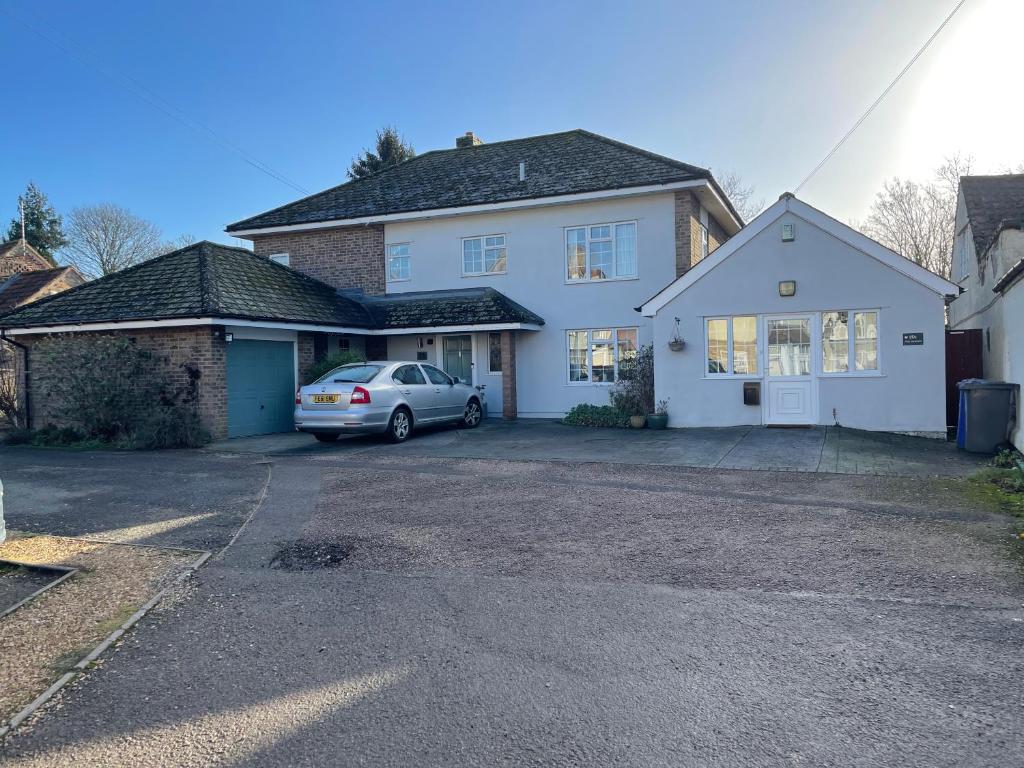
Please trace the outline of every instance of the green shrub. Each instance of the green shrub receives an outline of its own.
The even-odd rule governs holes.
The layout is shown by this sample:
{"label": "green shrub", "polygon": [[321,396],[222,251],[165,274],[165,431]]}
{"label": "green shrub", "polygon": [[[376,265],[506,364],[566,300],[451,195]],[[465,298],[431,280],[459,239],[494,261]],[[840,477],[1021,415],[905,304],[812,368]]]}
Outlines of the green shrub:
{"label": "green shrub", "polygon": [[189,448],[201,446],[209,441],[209,434],[204,428],[197,410],[182,403],[160,404],[141,417],[133,427],[133,431],[127,436],[126,447],[142,449]]}
{"label": "green shrub", "polygon": [[562,420],[564,424],[576,426],[607,427],[624,427],[628,425],[630,414],[619,409],[612,405],[602,406],[587,404],[579,404],[571,409],[567,415]]}
{"label": "green shrub", "polygon": [[347,364],[364,362],[365,358],[361,355],[351,352],[338,352],[326,357],[322,360],[313,364],[306,369],[304,375],[304,384],[312,383],[329,372],[336,368]]}
{"label": "green shrub", "polygon": [[995,468],[1011,469],[1019,467],[1024,468],[1024,456],[1020,452],[1011,448],[999,451],[993,459],[992,464]]}
{"label": "green shrub", "polygon": [[619,364],[618,380],[611,389],[610,396],[611,403],[616,409],[629,415],[647,415],[655,413],[654,388],[654,358],[652,344],[639,347],[635,356],[622,359]]}
{"label": "green shrub", "polygon": [[6,445],[23,445],[31,443],[33,438],[33,434],[32,430],[22,428],[9,431],[3,435],[3,443]]}
{"label": "green shrub", "polygon": [[73,445],[83,441],[84,437],[81,432],[71,427],[59,427],[51,424],[47,424],[42,428],[32,433],[32,443],[36,445],[61,446],[66,446]]}

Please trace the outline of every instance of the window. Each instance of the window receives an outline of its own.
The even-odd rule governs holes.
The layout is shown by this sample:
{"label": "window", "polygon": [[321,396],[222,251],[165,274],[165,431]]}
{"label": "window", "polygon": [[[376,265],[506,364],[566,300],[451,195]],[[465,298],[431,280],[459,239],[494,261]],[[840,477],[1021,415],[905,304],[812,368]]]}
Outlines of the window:
{"label": "window", "polygon": [[[822,313],[822,370],[824,374],[858,371],[865,372],[878,371],[878,313],[874,311],[830,311]],[[850,323],[852,315],[852,330]]]}
{"label": "window", "polygon": [[707,210],[701,206],[699,212],[700,255],[701,260],[709,254],[709,218]]}
{"label": "window", "polygon": [[637,276],[636,234],[636,222],[623,222],[570,228],[566,229],[566,255],[567,277],[568,281],[600,280],[632,278]]}
{"label": "window", "polygon": [[453,382],[451,378],[442,371],[433,366],[427,365],[422,365],[423,370],[432,384],[439,385],[451,385]]}
{"label": "window", "polygon": [[313,383],[321,383],[329,381],[340,383],[344,382],[367,383],[377,376],[381,370],[381,366],[364,364],[352,364],[337,368],[329,372],[318,379]]}
{"label": "window", "polygon": [[634,357],[637,353],[637,328],[622,328],[615,329],[574,330],[567,333],[568,343],[569,380],[572,383],[614,383],[618,378],[618,371],[621,361]]}
{"label": "window", "polygon": [[411,276],[409,249],[409,243],[407,243],[389,245],[387,250],[388,258],[388,269],[387,278],[389,282],[398,281],[409,280]]}
{"label": "window", "polygon": [[501,341],[501,332],[491,332],[488,336],[488,373],[502,373]]}
{"label": "window", "polygon": [[396,369],[392,376],[394,382],[401,385],[422,385],[427,383],[418,366],[414,365],[405,365]]}
{"label": "window", "polygon": [[289,266],[290,262],[290,257],[288,253],[278,253],[276,254],[271,254],[268,258],[272,261],[285,266]]}
{"label": "window", "polygon": [[752,316],[706,319],[706,371],[708,375],[756,375],[758,370],[757,318]]}
{"label": "window", "polygon": [[463,239],[463,275],[476,275],[502,273],[507,272],[507,252],[505,235],[489,235],[480,237],[469,238]]}

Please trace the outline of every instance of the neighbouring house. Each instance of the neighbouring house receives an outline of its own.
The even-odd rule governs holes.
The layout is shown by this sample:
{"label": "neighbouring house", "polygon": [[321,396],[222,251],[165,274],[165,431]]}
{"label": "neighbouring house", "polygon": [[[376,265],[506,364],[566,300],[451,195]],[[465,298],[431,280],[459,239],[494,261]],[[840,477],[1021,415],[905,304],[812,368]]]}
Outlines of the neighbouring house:
{"label": "neighbouring house", "polygon": [[829,425],[945,437],[945,304],[959,292],[958,287],[787,193],[730,240],[637,308],[654,322],[656,399],[667,399],[670,427],[751,425]]}
{"label": "neighbouring house", "polygon": [[[560,416],[580,402],[606,404],[622,358],[653,339],[652,323],[631,310],[645,297],[702,261],[743,225],[709,171],[581,130],[560,133],[488,144],[469,134],[458,139],[456,148],[427,152],[401,164],[230,225],[228,234],[252,241],[255,253],[203,242],[26,307],[0,320],[4,333],[29,347],[49,333],[123,333],[163,353],[171,371],[192,360],[201,370],[200,407],[214,437],[290,430],[295,385],[310,362],[345,348],[373,358],[426,360],[484,389],[491,416]],[[46,421],[46,400],[33,391],[36,425]],[[30,381],[45,381],[30,352]]]}
{"label": "neighbouring house", "polygon": [[[1008,381],[1024,385],[1024,173],[990,176],[966,176],[961,178],[958,194],[952,264],[952,276],[964,292],[949,306],[949,323],[952,330],[981,329],[982,374],[987,378]],[[1019,399],[1016,426],[1011,438],[1017,448],[1024,451],[1024,415]]]}

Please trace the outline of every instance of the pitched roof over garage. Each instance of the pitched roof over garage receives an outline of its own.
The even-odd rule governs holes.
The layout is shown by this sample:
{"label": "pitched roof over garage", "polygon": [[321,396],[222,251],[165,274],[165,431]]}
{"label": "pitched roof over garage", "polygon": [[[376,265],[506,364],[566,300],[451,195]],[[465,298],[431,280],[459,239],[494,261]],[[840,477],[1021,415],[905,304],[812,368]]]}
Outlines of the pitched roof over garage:
{"label": "pitched roof over garage", "polygon": [[540,326],[544,320],[492,288],[480,288],[400,294],[382,297],[347,295],[320,281],[241,248],[203,241],[22,307],[0,318],[0,328],[16,330],[124,323],[143,325],[149,322],[222,319],[335,328],[372,333],[406,328],[466,326],[471,325]]}

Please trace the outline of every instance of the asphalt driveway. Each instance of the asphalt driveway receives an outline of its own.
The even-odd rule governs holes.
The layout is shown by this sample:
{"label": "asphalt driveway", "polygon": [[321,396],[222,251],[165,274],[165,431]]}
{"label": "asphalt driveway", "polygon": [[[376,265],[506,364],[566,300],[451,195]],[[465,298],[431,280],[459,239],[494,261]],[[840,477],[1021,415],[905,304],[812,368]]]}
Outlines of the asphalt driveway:
{"label": "asphalt driveway", "polygon": [[346,437],[332,444],[317,443],[310,435],[292,433],[228,440],[214,444],[207,450],[220,455],[259,454],[286,456],[357,454],[366,456],[415,455],[436,457],[647,464],[693,467],[774,470],[851,474],[968,477],[987,459],[956,451],[955,445],[942,440],[831,427],[779,429],[746,426],[722,428],[675,429],[659,431],[569,427],[552,420],[522,420],[512,423],[490,419],[478,429],[469,431],[444,427],[421,430],[407,443],[396,447],[377,436]]}
{"label": "asphalt driveway", "polygon": [[403,451],[385,454],[344,451],[275,457],[267,497],[235,543],[200,572],[190,590],[149,617],[104,664],[4,748],[9,765],[643,765],[1010,765],[1024,762],[1023,694],[1024,604],[1020,543],[1011,538],[1012,522],[970,504],[956,479],[703,469],[642,465],[448,458]]}

